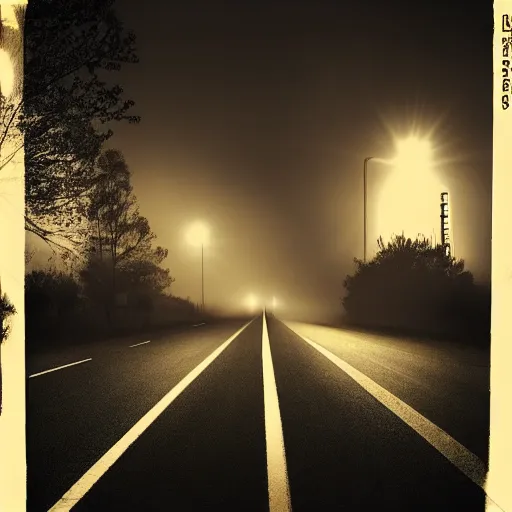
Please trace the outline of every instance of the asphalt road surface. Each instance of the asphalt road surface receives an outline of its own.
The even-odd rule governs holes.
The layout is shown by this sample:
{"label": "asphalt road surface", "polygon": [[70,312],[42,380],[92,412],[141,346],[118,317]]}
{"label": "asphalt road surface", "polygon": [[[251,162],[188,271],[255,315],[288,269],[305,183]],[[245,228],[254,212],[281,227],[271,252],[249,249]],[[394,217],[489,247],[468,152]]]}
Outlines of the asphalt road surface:
{"label": "asphalt road surface", "polygon": [[27,360],[27,415],[28,511],[204,511],[217,510],[282,512],[289,511],[483,511],[493,503],[485,495],[489,414],[489,357],[483,351],[358,333],[310,325],[283,322],[272,315],[260,315],[252,319],[208,324],[159,335],[156,339],[125,340],[59,350]]}

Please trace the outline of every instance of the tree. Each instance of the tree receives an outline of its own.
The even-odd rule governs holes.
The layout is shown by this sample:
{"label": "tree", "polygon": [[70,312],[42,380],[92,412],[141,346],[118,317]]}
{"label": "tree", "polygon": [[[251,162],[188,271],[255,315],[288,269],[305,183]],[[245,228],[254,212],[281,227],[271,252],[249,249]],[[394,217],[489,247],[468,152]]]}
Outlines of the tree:
{"label": "tree", "polygon": [[90,227],[90,235],[89,240],[90,252],[81,274],[87,295],[103,307],[109,321],[117,292],[131,293],[141,297],[145,295],[158,295],[168,288],[174,280],[169,276],[169,270],[159,267],[167,255],[167,250],[160,247],[153,248],[153,243],[156,237],[150,228],[147,219],[140,214],[136,198],[131,187],[129,169],[120,151],[111,149],[102,153],[98,160],[98,180],[88,195],[87,219]]}
{"label": "tree", "polygon": [[20,148],[20,139],[18,130],[19,118],[19,105],[21,96],[23,71],[20,69],[22,60],[21,56],[23,49],[23,30],[25,11],[25,5],[0,5],[0,49],[1,63],[4,79],[12,84],[2,84],[4,90],[0,89],[0,171],[13,160]]}
{"label": "tree", "polygon": [[472,274],[464,269],[464,261],[448,256],[441,245],[433,246],[430,241],[424,238],[413,240],[402,235],[393,237],[386,245],[379,237],[379,251],[373,259],[366,263],[355,259],[356,271],[345,278],[344,285],[346,296],[341,300],[350,322],[385,327],[400,327],[426,331],[434,329],[439,330],[460,329],[468,312],[471,298],[477,296]]}
{"label": "tree", "polygon": [[106,206],[111,205],[112,202],[120,202],[122,193],[130,194],[132,190],[130,184],[130,173],[126,162],[121,152],[114,149],[110,149],[103,152],[99,157],[97,161],[97,180],[94,186],[90,191],[88,197],[89,202],[88,206],[87,215],[92,231],[96,233],[89,236],[94,245],[95,250],[98,250],[99,259],[103,261],[103,251],[108,241],[108,233],[103,230],[106,228],[103,215]]}
{"label": "tree", "polygon": [[7,296],[4,294],[0,296],[0,344],[4,342],[7,338],[9,334],[10,328],[7,322],[10,316],[15,315],[16,311],[13,304],[9,300]]}
{"label": "tree", "polygon": [[[4,342],[8,337],[10,329],[9,325],[7,322],[8,318],[16,313],[14,306],[9,300],[5,294],[2,295],[0,289],[0,345],[4,343]],[[0,349],[0,414],[2,413],[3,393],[3,386],[1,352],[1,346]]]}
{"label": "tree", "polygon": [[51,268],[47,270],[34,270],[25,276],[25,313],[27,336],[46,334],[55,334],[54,330],[58,326],[63,326],[79,308],[81,292],[79,284],[70,276]]}
{"label": "tree", "polygon": [[125,283],[125,288],[129,290],[142,290],[148,293],[155,294],[162,294],[168,290],[175,279],[170,276],[169,269],[164,269],[159,266],[167,256],[167,251],[160,247],[149,253],[143,258],[135,257],[126,261],[121,270],[121,277]]}
{"label": "tree", "polygon": [[99,252],[99,259],[103,260],[107,252],[112,269],[113,286],[115,289],[115,275],[117,267],[131,257],[140,254],[147,255],[151,250],[151,244],[156,237],[150,229],[147,219],[140,215],[139,208],[130,181],[130,173],[121,153],[116,150],[108,150],[102,154],[98,161],[101,171],[98,175],[101,177],[90,191],[89,195],[88,220],[93,229],[97,227],[97,235],[91,238],[93,250]]}
{"label": "tree", "polygon": [[100,260],[98,256],[94,254],[90,254],[79,273],[80,279],[83,286],[83,292],[89,303],[94,308],[100,308],[104,313],[109,324],[111,320],[111,312],[114,302],[113,291],[111,286],[112,280],[111,281],[112,270],[107,262]]}
{"label": "tree", "polygon": [[114,0],[39,0],[28,4],[25,20],[25,59],[24,98],[14,106],[13,111],[20,113],[19,126],[25,137],[26,205],[26,229],[46,240],[58,244],[59,236],[61,241],[81,242],[87,227],[83,221],[86,195],[98,180],[95,164],[103,143],[113,135],[111,124],[115,121],[139,122],[140,118],[129,114],[134,102],[123,98],[123,89],[118,85],[110,85],[102,78],[126,64],[138,62],[135,50],[135,34],[126,31],[113,10]]}

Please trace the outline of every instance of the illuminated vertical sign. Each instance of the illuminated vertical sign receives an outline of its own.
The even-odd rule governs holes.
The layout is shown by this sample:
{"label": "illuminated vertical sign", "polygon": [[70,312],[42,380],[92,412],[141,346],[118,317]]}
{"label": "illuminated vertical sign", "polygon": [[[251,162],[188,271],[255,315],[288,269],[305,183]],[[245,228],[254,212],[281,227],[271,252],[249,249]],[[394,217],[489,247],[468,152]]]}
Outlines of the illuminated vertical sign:
{"label": "illuminated vertical sign", "polygon": [[449,213],[448,192],[442,192],[440,198],[441,196],[441,205],[440,203],[441,212],[440,216],[441,222],[441,243],[445,250],[447,255],[450,256],[451,252],[450,230],[449,227]]}

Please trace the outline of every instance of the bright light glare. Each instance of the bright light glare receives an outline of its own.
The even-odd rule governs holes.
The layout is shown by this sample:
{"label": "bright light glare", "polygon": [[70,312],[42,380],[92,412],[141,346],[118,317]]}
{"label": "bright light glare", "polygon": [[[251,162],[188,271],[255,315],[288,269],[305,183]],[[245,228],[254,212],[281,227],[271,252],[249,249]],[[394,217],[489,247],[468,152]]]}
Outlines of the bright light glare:
{"label": "bright light glare", "polygon": [[397,153],[393,162],[395,170],[395,172],[406,173],[412,173],[417,174],[421,172],[427,172],[431,171],[432,165],[432,153],[429,141],[420,139],[415,137],[410,137],[403,140],[397,141]]}
{"label": "bright light glare", "polygon": [[14,87],[14,71],[12,63],[8,53],[4,50],[0,48],[0,86],[1,92],[3,96],[8,98],[12,94]]}
{"label": "bright light glare", "polygon": [[187,234],[187,240],[190,244],[195,246],[199,246],[203,245],[204,246],[208,245],[209,239],[209,231],[207,227],[203,223],[199,222],[195,222],[190,228]]}
{"label": "bright light glare", "polygon": [[276,297],[273,297],[272,300],[272,308],[276,308],[277,304],[277,302]]}
{"label": "bright light glare", "polygon": [[377,251],[376,240],[380,235],[386,244],[394,234],[399,235],[403,232],[405,236],[414,239],[421,234],[435,242],[440,243],[440,193],[446,190],[439,178],[435,172],[430,145],[428,141],[411,137],[397,143],[397,154],[391,166],[381,166],[373,172],[385,172],[384,183],[377,193],[377,207],[369,217],[369,246]]}
{"label": "bright light glare", "polygon": [[251,311],[255,311],[258,306],[259,302],[258,298],[253,294],[251,294],[247,297],[246,302],[247,306],[250,310]]}

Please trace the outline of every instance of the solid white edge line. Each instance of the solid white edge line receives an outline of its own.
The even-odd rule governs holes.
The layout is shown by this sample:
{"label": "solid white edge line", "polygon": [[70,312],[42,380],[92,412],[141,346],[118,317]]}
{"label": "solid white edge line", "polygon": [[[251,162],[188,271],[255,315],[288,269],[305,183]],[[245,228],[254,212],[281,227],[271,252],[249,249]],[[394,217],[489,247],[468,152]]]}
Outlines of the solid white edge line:
{"label": "solid white edge line", "polygon": [[129,346],[129,348],[131,348],[135,347],[149,343],[150,343],[150,340],[147,341],[139,343]]}
{"label": "solid white edge line", "polygon": [[292,331],[323,355],[348,375],[369,393],[414,430],[447,459],[475,484],[483,490],[486,496],[487,506],[499,507],[486,490],[487,469],[485,463],[477,456],[439,427],[397,397],[355,368],[317,343],[288,327]]}
{"label": "solid white edge line", "polygon": [[272,359],[265,312],[263,316],[262,341],[262,353],[264,400],[265,431],[269,503],[269,512],[291,512],[291,503],[283,433],[277,389]]}
{"label": "solid white edge line", "polygon": [[57,503],[50,508],[48,512],[69,512],[76,504],[136,440],[179,395],[226,349],[229,344],[241,334],[256,318],[253,318],[208,356],[175,386],[153,407],[118,441],[69,489]]}
{"label": "solid white edge line", "polygon": [[93,360],[91,359],[93,358],[90,358],[86,359],[68,364],[54,368],[41,372],[30,375],[28,378],[32,378],[38,376],[52,372],[65,368],[80,364],[86,362]]}

